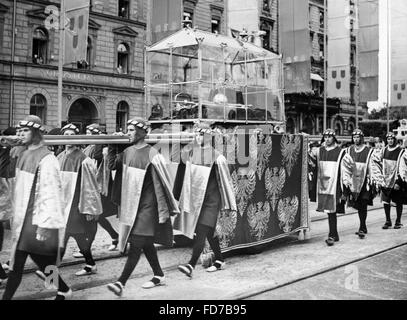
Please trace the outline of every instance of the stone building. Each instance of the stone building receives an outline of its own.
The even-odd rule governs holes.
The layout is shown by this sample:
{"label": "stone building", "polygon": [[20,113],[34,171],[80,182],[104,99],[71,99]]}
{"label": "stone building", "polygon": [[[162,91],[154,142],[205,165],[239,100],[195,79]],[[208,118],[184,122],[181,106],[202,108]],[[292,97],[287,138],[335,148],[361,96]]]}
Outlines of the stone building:
{"label": "stone building", "polygon": [[[86,62],[72,63],[64,66],[63,87],[62,124],[67,121],[76,123],[82,130],[87,124],[98,122],[109,132],[124,129],[128,119],[135,116],[145,116],[144,95],[144,47],[146,43],[149,17],[149,0],[91,0]],[[59,35],[53,25],[44,23],[49,17],[47,6],[59,6],[59,1],[52,1],[5,0],[0,3],[0,131],[15,124],[29,114],[36,114],[43,119],[48,130],[61,126],[58,122],[58,91],[57,87],[58,73]],[[225,31],[223,1],[211,1],[184,0],[182,11],[201,29],[221,32]],[[15,23],[15,32],[13,36],[13,19]],[[14,3],[17,9],[14,14]]]}
{"label": "stone building", "polygon": [[[321,134],[323,130],[323,96],[326,89],[324,81],[324,64],[326,57],[324,55],[324,20],[324,0],[309,0],[310,33],[311,49],[312,50],[311,61],[311,69],[312,93],[298,93],[286,95],[285,100],[286,104],[287,130],[293,132],[297,132],[301,130],[310,134]],[[351,29],[351,52],[349,59],[351,73],[350,88],[350,96],[345,98],[327,97],[327,127],[335,130],[338,135],[346,135],[351,133],[355,129],[356,123],[355,117],[356,113],[356,41],[355,34],[356,30]],[[359,105],[359,121],[366,117],[367,113],[367,105]],[[355,21],[355,14],[350,16],[351,21]],[[349,6],[354,6],[353,0],[349,0]]]}

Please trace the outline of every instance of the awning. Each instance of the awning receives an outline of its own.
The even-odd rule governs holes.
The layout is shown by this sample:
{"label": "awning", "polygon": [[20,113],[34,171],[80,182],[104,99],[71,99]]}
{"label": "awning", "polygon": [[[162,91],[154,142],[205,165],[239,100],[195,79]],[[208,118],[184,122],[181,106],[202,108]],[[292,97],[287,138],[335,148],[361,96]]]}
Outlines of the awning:
{"label": "awning", "polygon": [[324,80],[321,76],[317,74],[311,73],[311,80],[320,81],[320,82],[324,82]]}

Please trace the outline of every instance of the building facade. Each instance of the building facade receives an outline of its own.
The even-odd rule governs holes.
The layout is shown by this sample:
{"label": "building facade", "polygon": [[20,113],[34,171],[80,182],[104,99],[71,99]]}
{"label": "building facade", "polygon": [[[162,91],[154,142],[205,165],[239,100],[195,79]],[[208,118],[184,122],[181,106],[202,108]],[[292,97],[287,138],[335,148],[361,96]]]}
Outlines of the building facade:
{"label": "building facade", "polygon": [[[0,5],[0,130],[13,126],[29,114],[36,114],[42,118],[48,130],[59,127],[68,121],[77,124],[83,132],[86,125],[97,122],[110,133],[119,130],[124,130],[128,119],[135,116],[145,116],[144,93],[144,48],[146,44],[149,16],[150,0],[91,0],[86,61],[76,62],[64,66],[63,83],[62,124],[58,123],[58,74],[59,34],[54,26],[57,19],[50,19],[50,5],[59,8],[59,1],[4,0]],[[224,32],[225,26],[223,1],[210,1],[184,0],[182,12],[192,20],[193,24],[204,30],[211,30],[215,32]],[[15,23],[15,33],[13,34],[13,23]],[[17,8],[14,14],[14,4]]]}
{"label": "building facade", "polygon": [[[301,131],[311,134],[321,134],[323,131],[323,102],[324,90],[326,90],[324,68],[324,63],[326,63],[326,54],[327,50],[324,46],[329,43],[329,37],[327,37],[327,42],[324,42],[325,26],[327,19],[325,19],[324,0],[309,0],[309,12],[310,24],[309,24],[311,48],[311,76],[312,92],[290,94],[286,95],[286,100],[287,130],[294,133]],[[350,53],[349,57],[350,73],[349,96],[339,98],[327,95],[327,127],[334,129],[338,135],[348,135],[356,128],[356,115],[357,91],[356,78],[357,74],[356,65],[357,54],[356,47],[356,31],[353,27],[356,17],[355,13],[354,0],[349,0],[351,30]],[[367,104],[363,105],[359,104],[359,121],[367,117]]]}
{"label": "building facade", "polygon": [[[323,130],[323,119],[325,80],[324,67],[326,61],[324,44],[325,25],[325,19],[324,0],[309,0],[309,43],[311,50],[310,64],[311,91],[303,92],[285,93],[286,130],[291,133],[306,132],[310,134],[320,134]],[[281,21],[279,6],[281,0],[235,0],[228,3],[228,26],[233,34],[234,30],[240,32],[244,30],[251,36],[254,43],[276,53],[281,53],[281,43],[287,40],[280,37],[279,28]],[[355,30],[351,30],[351,53],[349,60],[351,68],[350,96],[345,98],[327,97],[327,127],[331,127],[339,134],[348,134],[355,128],[356,122],[355,118],[356,89],[356,45]],[[367,106],[361,106],[359,112],[359,121],[366,116]],[[354,11],[354,0],[349,0],[349,4]],[[356,15],[352,14],[350,18],[354,21]]]}

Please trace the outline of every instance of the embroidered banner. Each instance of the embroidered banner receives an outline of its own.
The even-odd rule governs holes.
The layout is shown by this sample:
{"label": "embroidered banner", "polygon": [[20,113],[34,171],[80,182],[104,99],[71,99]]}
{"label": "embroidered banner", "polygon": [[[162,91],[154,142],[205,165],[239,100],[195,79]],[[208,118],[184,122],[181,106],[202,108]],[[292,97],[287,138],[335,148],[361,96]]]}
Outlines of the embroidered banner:
{"label": "embroidered banner", "polygon": [[308,214],[307,143],[302,135],[290,135],[264,134],[260,131],[251,130],[244,133],[228,133],[222,136],[215,136],[215,149],[222,153],[228,161],[237,207],[237,212],[221,212],[218,219],[217,232],[220,240],[222,251],[226,251],[254,246],[272,241],[310,227],[310,218]]}

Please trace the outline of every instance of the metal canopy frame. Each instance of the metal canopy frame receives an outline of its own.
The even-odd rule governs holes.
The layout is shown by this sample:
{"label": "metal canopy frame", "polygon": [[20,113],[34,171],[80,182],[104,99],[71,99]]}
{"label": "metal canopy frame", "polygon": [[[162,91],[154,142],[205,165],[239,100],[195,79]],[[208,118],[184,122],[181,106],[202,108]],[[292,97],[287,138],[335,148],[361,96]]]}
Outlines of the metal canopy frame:
{"label": "metal canopy frame", "polygon": [[[190,28],[185,28],[177,32],[145,49],[145,95],[146,119],[152,105],[152,91],[162,91],[162,96],[167,96],[169,101],[169,119],[150,119],[150,123],[188,123],[198,121],[206,121],[218,123],[252,124],[259,123],[263,124],[268,123],[281,125],[285,123],[282,75],[283,69],[281,56],[247,42],[234,38]],[[198,108],[197,116],[185,119],[174,119],[174,107],[183,103],[174,99],[174,87],[178,86],[183,87],[189,86],[196,87],[197,92],[190,92],[191,96],[197,97],[194,102]],[[262,64],[266,73],[273,62],[278,64],[278,78],[274,81],[279,84],[274,88],[266,85],[252,84],[248,82],[248,64]],[[216,103],[203,98],[203,88],[216,88],[225,98],[229,80],[232,84],[242,89],[244,103],[230,103],[225,100]],[[184,81],[175,82],[173,78],[174,70],[174,57],[190,59],[186,65],[195,60],[197,71],[196,77],[187,81],[184,70]],[[162,71],[168,65],[168,81],[152,83],[152,76],[154,71],[153,58],[157,55],[169,56],[166,63],[163,57],[161,67]],[[255,109],[248,102],[249,95],[255,95],[264,93],[264,99],[265,109]],[[207,117],[203,118],[203,106],[208,106],[223,109],[223,115],[215,118]],[[215,66],[223,64],[225,72],[223,83],[219,85],[214,79],[213,75]],[[280,107],[272,110],[280,119],[269,119],[268,94],[271,94]],[[244,65],[244,82],[236,82],[233,76],[233,68]],[[239,109],[244,110],[245,118],[233,120],[227,118],[227,109],[235,110],[236,117]],[[222,58],[205,55],[207,48],[214,48],[222,53]],[[203,78],[203,66],[211,66],[211,77],[209,81]],[[253,114],[257,110],[264,111],[264,119],[253,119]],[[230,54],[236,52],[232,60],[227,60],[228,49]],[[226,80],[228,68],[230,68],[231,79]],[[190,48],[192,52],[183,52],[185,48]],[[264,78],[268,84],[271,80]],[[194,104],[188,101],[191,108]],[[249,116],[249,111],[253,113]]]}

